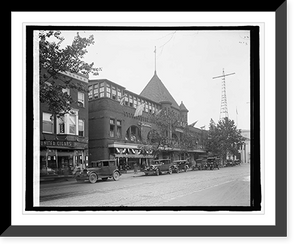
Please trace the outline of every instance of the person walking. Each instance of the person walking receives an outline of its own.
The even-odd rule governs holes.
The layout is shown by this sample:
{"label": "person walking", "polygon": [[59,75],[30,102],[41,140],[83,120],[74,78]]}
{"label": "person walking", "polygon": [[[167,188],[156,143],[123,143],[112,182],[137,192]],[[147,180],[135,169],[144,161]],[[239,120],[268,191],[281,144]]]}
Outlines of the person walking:
{"label": "person walking", "polygon": [[134,163],[134,174],[137,174],[137,167],[138,169],[137,163]]}

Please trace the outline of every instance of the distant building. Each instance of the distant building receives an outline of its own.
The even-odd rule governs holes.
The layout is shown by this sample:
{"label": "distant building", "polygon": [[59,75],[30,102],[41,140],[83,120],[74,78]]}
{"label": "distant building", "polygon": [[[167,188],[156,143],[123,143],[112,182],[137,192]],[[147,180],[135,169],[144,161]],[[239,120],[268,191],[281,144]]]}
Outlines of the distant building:
{"label": "distant building", "polygon": [[[81,92],[74,89],[69,89],[67,88],[62,90],[71,95],[74,102],[71,104],[72,108],[71,112],[61,117],[59,117],[49,111],[47,104],[43,103],[40,103],[40,173],[41,177],[45,176],[49,176],[53,177],[71,175],[76,168],[84,168],[88,163],[88,111],[88,97],[86,92]],[[68,80],[74,81],[78,84],[85,85],[87,89],[88,78],[82,75],[70,73],[61,73],[55,81],[56,82]]]}
{"label": "distant building", "polygon": [[[141,149],[143,145],[151,144],[149,137],[149,131],[157,126],[151,122],[154,115],[165,109],[173,110],[180,118],[180,126],[168,134],[169,143],[174,146],[162,148],[159,158],[168,158],[173,160],[188,157],[195,159],[206,152],[203,144],[206,131],[191,127],[190,132],[196,135],[197,141],[195,141],[196,147],[188,150],[185,155],[180,148],[180,139],[184,129],[188,127],[187,121],[188,111],[182,102],[179,106],[155,72],[152,78],[140,94],[133,93],[125,88],[125,87],[106,79],[102,79],[90,80],[88,84],[89,91],[88,95],[89,101],[89,160],[91,161],[116,158],[120,164],[124,164],[131,165],[135,162],[141,164],[149,159],[153,158],[152,152]],[[141,104],[145,104],[140,116],[133,116]]]}
{"label": "distant building", "polygon": [[250,130],[241,130],[241,134],[245,139],[244,143],[241,148],[240,152],[241,160],[242,163],[250,163],[251,154],[250,150],[251,146],[251,143]]}

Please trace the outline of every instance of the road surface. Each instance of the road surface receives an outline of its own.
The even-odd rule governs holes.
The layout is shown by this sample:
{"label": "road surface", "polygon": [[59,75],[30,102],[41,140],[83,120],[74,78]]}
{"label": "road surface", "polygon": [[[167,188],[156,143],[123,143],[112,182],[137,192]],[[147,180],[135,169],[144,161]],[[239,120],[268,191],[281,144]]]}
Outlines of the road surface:
{"label": "road surface", "polygon": [[243,164],[239,166],[221,168],[218,170],[190,171],[186,172],[161,175],[146,176],[141,172],[135,175],[133,173],[127,174],[123,174],[118,181],[109,180],[105,181],[99,181],[93,185],[88,182],[78,183],[73,179],[63,182],[41,183],[40,190],[40,206],[133,206],[231,206],[250,206],[250,168],[249,164]]}

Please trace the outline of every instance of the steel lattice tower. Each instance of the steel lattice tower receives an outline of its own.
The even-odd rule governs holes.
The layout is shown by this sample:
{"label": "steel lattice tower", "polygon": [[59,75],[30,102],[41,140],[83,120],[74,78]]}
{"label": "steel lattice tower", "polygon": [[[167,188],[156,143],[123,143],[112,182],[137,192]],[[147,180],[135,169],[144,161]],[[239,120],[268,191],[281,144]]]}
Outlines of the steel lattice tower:
{"label": "steel lattice tower", "polygon": [[223,69],[223,74],[220,76],[213,77],[213,79],[220,78],[222,79],[221,97],[221,101],[220,116],[220,117],[218,118],[223,119],[226,117],[228,117],[227,98],[226,95],[226,84],[225,80],[226,76],[229,76],[234,74],[236,73],[225,74],[224,71],[224,67]]}

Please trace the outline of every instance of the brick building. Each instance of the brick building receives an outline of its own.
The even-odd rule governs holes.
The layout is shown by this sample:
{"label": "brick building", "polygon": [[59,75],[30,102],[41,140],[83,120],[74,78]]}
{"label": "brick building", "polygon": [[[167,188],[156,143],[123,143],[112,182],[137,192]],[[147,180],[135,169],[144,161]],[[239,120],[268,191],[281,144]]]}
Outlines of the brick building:
{"label": "brick building", "polygon": [[[188,111],[182,102],[179,106],[155,72],[153,76],[140,94],[134,93],[128,90],[123,86],[106,79],[102,79],[90,80],[88,84],[89,91],[88,95],[89,103],[89,161],[115,158],[119,160],[119,164],[131,164],[135,162],[140,164],[154,157],[150,151],[142,152],[142,145],[152,144],[149,140],[149,133],[151,129],[155,129],[155,125],[152,121],[153,116],[162,110],[171,110],[177,114],[180,118],[180,125],[175,130],[168,134],[169,140],[175,142],[172,147],[164,147],[157,158],[168,158],[172,160],[181,159],[188,157],[196,159],[202,154],[206,154],[203,143],[203,139],[207,132],[187,125]],[[183,132],[187,128],[197,139],[195,148],[186,151],[184,155],[180,147],[180,142]],[[145,104],[140,116],[134,116],[137,108],[142,104]]]}
{"label": "brick building", "polygon": [[[49,176],[56,177],[70,175],[73,173],[76,167],[85,167],[88,163],[88,97],[86,92],[81,92],[74,89],[64,88],[63,91],[70,95],[73,100],[71,112],[61,117],[59,117],[49,111],[47,104],[43,103],[40,103],[40,173],[41,177]],[[53,83],[49,83],[49,85],[56,84],[61,84],[67,80],[71,80],[77,84],[83,84],[87,89],[88,79],[86,76],[66,72],[68,73],[61,73]]]}

